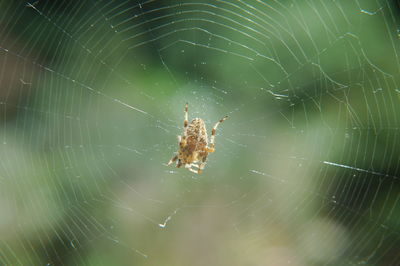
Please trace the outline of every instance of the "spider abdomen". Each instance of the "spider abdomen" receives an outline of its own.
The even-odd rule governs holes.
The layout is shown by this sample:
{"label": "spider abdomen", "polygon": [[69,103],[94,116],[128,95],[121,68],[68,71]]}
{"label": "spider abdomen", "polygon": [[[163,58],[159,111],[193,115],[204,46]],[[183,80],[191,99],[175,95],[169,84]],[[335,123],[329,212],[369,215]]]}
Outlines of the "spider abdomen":
{"label": "spider abdomen", "polygon": [[187,132],[187,144],[192,152],[195,151],[203,150],[207,145],[208,144],[207,135],[205,124],[203,120],[199,118],[194,118],[191,122],[188,127]]}

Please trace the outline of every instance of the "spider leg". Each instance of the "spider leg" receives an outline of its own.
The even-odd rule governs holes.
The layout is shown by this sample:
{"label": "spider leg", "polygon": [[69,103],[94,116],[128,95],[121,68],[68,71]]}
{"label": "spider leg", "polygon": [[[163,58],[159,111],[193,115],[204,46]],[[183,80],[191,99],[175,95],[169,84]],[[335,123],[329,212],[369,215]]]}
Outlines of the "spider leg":
{"label": "spider leg", "polygon": [[[194,163],[185,165],[185,168],[192,172],[199,174],[201,174],[203,171],[205,165],[205,161],[203,158],[203,162],[199,165]],[[198,170],[193,169],[192,167],[198,168],[196,169]]]}
{"label": "spider leg", "polygon": [[172,158],[170,160],[167,165],[169,166],[170,165],[178,159],[178,155],[177,155]]}
{"label": "spider leg", "polygon": [[188,124],[188,103],[186,103],[184,112],[185,114],[183,135],[181,140],[180,143],[181,147],[187,146],[186,145],[187,132]]}
{"label": "spider leg", "polygon": [[198,171],[195,170],[191,168],[192,164],[185,164],[185,168],[190,171],[194,173],[198,174]]}
{"label": "spider leg", "polygon": [[212,130],[212,132],[210,140],[210,148],[208,148],[208,152],[214,152],[215,150],[215,145],[214,141],[215,143],[216,130],[219,124],[225,121],[228,117],[229,116],[226,116],[224,117],[217,122],[214,126]]}
{"label": "spider leg", "polygon": [[198,174],[201,174],[203,171],[205,167],[207,158],[207,153],[206,155],[202,157],[202,162],[201,162],[199,167],[198,170]]}

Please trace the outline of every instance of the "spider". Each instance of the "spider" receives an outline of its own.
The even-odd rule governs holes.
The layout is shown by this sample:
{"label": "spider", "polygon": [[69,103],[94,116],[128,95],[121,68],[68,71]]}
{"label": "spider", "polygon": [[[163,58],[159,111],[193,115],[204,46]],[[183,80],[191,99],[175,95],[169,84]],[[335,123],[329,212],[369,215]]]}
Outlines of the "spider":
{"label": "spider", "polygon": [[[188,120],[188,104],[186,103],[184,112],[185,114],[183,136],[178,136],[179,143],[179,147],[178,154],[169,161],[167,165],[171,165],[173,163],[177,160],[176,167],[180,168],[183,165],[188,170],[197,174],[201,174],[205,166],[208,154],[215,151],[215,140],[216,130],[219,124],[226,120],[229,116],[226,116],[219,120],[214,126],[212,130],[212,134],[210,140],[210,147],[208,147],[208,139],[205,125],[204,121],[200,118],[194,118],[189,125]],[[196,170],[192,168],[192,167],[198,168]],[[196,164],[200,161],[200,165]]]}

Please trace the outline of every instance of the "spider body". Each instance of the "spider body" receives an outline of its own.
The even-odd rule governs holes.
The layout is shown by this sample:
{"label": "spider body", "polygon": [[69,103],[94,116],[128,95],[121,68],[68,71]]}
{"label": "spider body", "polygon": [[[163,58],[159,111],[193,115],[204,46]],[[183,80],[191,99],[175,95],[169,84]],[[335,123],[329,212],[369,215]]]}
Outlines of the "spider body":
{"label": "spider body", "polygon": [[[183,164],[186,169],[192,172],[200,174],[203,170],[205,166],[208,154],[215,151],[215,145],[214,143],[216,132],[218,125],[227,119],[227,116],[218,121],[214,126],[212,130],[212,134],[210,140],[210,148],[208,145],[208,140],[207,133],[204,121],[200,118],[194,118],[189,125],[188,120],[188,104],[186,104],[185,109],[184,131],[182,136],[178,136],[179,143],[179,147],[178,154],[171,159],[168,164],[169,165],[177,160],[176,167],[180,168]],[[192,167],[198,168],[196,170],[192,168]],[[200,165],[196,164],[200,162]]]}

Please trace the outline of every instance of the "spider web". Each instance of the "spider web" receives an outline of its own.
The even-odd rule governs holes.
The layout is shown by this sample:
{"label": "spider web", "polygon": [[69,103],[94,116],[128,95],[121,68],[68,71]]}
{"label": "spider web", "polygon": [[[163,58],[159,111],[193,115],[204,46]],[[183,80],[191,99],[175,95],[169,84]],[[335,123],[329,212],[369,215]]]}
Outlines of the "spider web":
{"label": "spider web", "polygon": [[[38,1],[29,2],[0,1],[0,116],[1,120],[0,209],[0,265],[244,265],[397,265],[400,260],[400,190],[399,147],[400,143],[399,102],[399,11],[395,1],[366,0],[310,1],[151,1]],[[165,165],[178,149],[176,136],[182,133],[184,105],[189,102],[189,118],[203,117],[210,133],[212,125],[226,114],[230,118],[217,129],[215,153],[210,155],[203,175]]]}

